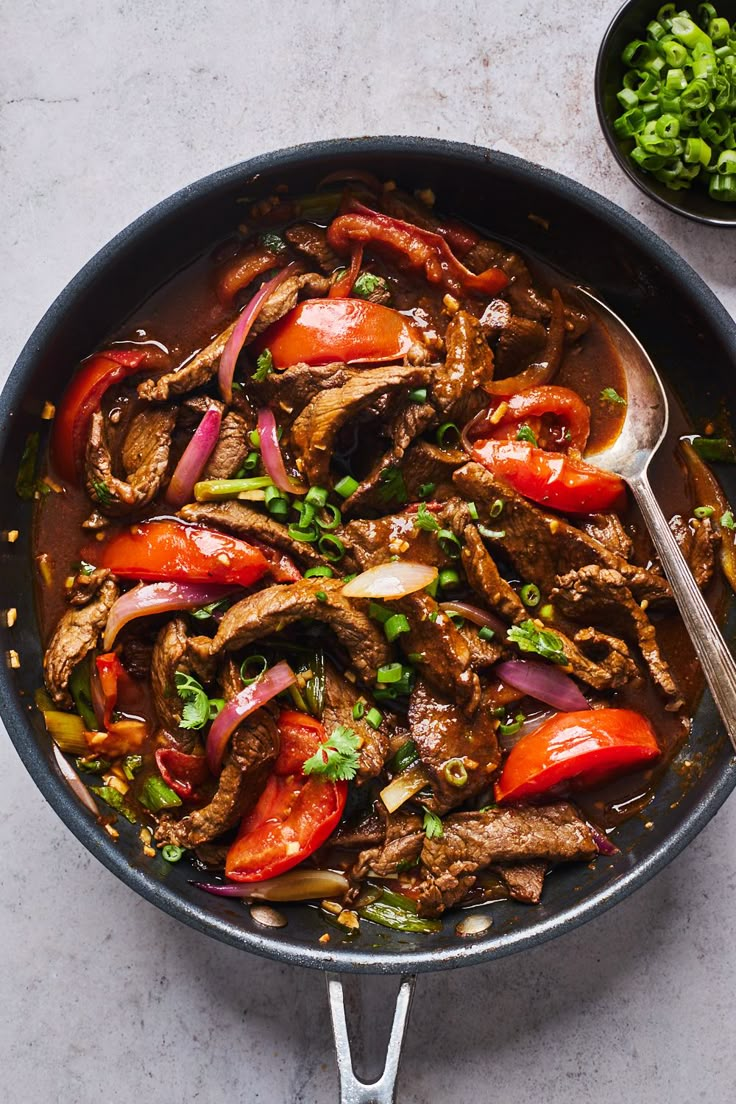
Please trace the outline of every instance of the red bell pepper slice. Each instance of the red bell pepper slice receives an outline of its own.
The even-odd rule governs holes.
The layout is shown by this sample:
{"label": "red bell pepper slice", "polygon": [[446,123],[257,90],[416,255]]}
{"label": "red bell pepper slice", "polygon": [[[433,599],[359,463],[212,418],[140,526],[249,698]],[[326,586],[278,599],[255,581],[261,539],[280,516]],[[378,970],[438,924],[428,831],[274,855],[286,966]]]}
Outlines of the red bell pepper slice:
{"label": "red bell pepper slice", "polygon": [[[540,445],[547,447],[542,438],[545,431],[540,420],[545,417],[550,417],[567,431],[565,446],[583,452],[587,443],[590,430],[590,414],[588,406],[577,393],[566,387],[548,385],[535,387],[517,393],[502,401],[505,408],[502,417],[493,423],[488,419],[474,430],[475,436],[489,436],[495,439],[515,439],[519,423],[528,423],[532,429],[537,421],[536,433]],[[498,410],[502,403],[495,403],[494,411]]]}
{"label": "red bell pepper slice", "polygon": [[97,566],[106,567],[121,578],[157,581],[222,583],[248,587],[259,579],[268,569],[268,563],[260,550],[241,540],[207,528],[162,520],[132,526],[120,532],[105,543],[87,546],[82,554]]}
{"label": "red bell pepper slice", "polygon": [[586,711],[557,714],[520,739],[510,752],[505,762],[500,779],[494,787],[497,802],[523,801],[537,797],[565,784],[579,788],[590,787],[621,773],[644,767],[660,756],[660,751],[655,734],[647,719],[635,711],[625,709],[606,708]]}
{"label": "red bell pepper slice", "polygon": [[558,453],[547,452],[525,441],[509,441],[487,440],[473,445],[473,455],[496,476],[526,498],[553,509],[570,514],[587,514],[621,508],[625,500],[625,485],[620,476]]}
{"label": "red bell pepper slice", "polygon": [[268,347],[272,355],[274,366],[280,370],[297,363],[317,365],[338,361],[349,363],[383,362],[401,359],[415,349],[424,349],[420,330],[399,312],[373,302],[352,298],[307,299],[266,330],[252,345],[256,355]]}
{"label": "red bell pepper slice", "polygon": [[347,783],[326,781],[315,776],[304,776],[301,772],[302,765],[326,738],[324,727],[312,717],[286,710],[280,715],[281,750],[274,769],[258,802],[252,812],[244,818],[237,838],[228,852],[225,867],[227,877],[237,882],[256,882],[275,876],[294,867],[323,844],[338,824],[347,798]]}
{"label": "red bell pepper slice", "polygon": [[96,669],[103,700],[103,722],[105,729],[109,728],[112,722],[112,716],[117,704],[120,680],[126,676],[126,671],[115,652],[98,655],[95,660]]}
{"label": "red bell pepper slice", "polygon": [[155,751],[155,760],[160,773],[167,785],[184,800],[194,801],[198,800],[197,787],[203,784],[210,775],[206,756],[189,754],[172,747],[163,747]]}
{"label": "red bell pepper slice", "polygon": [[353,200],[349,212],[337,216],[327,228],[327,241],[336,252],[345,253],[357,242],[401,254],[404,262],[408,267],[423,270],[426,278],[430,283],[443,285],[447,290],[457,294],[468,292],[491,296],[496,295],[508,285],[508,276],[499,268],[491,268],[477,274],[467,269],[452,251],[446,239],[440,234],[377,212]]}
{"label": "red bell pepper slice", "polygon": [[55,415],[50,443],[51,459],[56,473],[63,479],[71,483],[77,482],[86,443],[91,415],[99,406],[103,395],[111,385],[136,372],[146,358],[146,351],[136,350],[109,350],[92,356],[82,364],[67,388]]}

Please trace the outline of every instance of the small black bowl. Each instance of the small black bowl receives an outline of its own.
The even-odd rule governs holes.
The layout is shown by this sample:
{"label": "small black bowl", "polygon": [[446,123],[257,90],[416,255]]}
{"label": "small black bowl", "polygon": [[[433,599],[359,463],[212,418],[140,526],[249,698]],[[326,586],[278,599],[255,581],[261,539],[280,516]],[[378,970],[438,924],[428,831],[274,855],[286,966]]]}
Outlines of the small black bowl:
{"label": "small black bowl", "polygon": [[[599,121],[607,142],[617,162],[637,187],[660,204],[693,220],[715,226],[736,227],[736,203],[724,203],[711,199],[706,189],[694,182],[692,188],[676,191],[670,190],[651,175],[639,169],[629,156],[632,143],[631,139],[619,139],[613,129],[613,120],[623,112],[615,94],[621,89],[625,67],[621,59],[622,50],[634,38],[645,38],[645,28],[656,15],[665,0],[627,0],[614,17],[603,39],[598,55],[595,73],[595,96]],[[736,17],[736,0],[715,0],[714,5],[720,15],[732,22]],[[695,14],[699,0],[691,0],[681,6]]]}

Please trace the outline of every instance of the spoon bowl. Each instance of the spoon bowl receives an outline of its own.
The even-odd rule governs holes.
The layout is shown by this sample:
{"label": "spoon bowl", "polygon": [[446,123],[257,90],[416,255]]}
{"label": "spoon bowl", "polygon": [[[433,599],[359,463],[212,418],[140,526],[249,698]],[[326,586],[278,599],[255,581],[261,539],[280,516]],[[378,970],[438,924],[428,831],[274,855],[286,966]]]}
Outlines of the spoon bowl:
{"label": "spoon bowl", "polygon": [[736,663],[698,587],[651,488],[648,477],[649,463],[665,437],[668,423],[668,401],[659,375],[649,355],[628,326],[603,302],[584,287],[578,286],[575,290],[594,310],[604,323],[620,357],[627,383],[627,411],[620,434],[609,446],[591,456],[595,465],[618,474],[626,481],[635,498],[655,546],[683,620],[693,643],[715,703],[722,717],[732,744],[736,750]]}

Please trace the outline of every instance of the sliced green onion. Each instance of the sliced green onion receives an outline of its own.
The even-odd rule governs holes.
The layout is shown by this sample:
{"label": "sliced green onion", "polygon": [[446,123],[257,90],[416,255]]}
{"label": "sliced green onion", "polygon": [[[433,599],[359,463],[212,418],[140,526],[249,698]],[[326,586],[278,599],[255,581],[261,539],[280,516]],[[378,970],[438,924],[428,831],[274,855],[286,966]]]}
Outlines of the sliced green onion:
{"label": "sliced green onion", "polygon": [[268,668],[268,662],[265,656],[257,654],[246,657],[241,664],[240,669],[240,676],[243,682],[246,686],[256,682],[263,676]]}
{"label": "sliced green onion", "polygon": [[258,467],[260,460],[260,454],[256,451],[250,451],[247,455],[244,461],[242,470],[245,476],[254,471]]}
{"label": "sliced green onion", "polygon": [[484,626],[479,629],[478,634],[479,638],[484,641],[488,642],[492,641],[495,637],[495,632],[487,626]]}
{"label": "sliced green onion", "polygon": [[161,850],[162,858],[169,863],[175,863],[179,861],[187,851],[178,845],[166,844]]}
{"label": "sliced green onion", "polygon": [[493,501],[489,513],[492,519],[496,518],[502,513],[504,506],[504,500],[498,498]]}
{"label": "sliced green onion", "polygon": [[[323,507],[323,516],[317,515],[315,519],[317,526],[326,531],[331,531],[339,528],[342,523],[342,517],[341,512],[338,507],[330,503],[326,503]],[[324,514],[328,515],[325,520]]]}
{"label": "sliced green onion", "polygon": [[[134,811],[132,810],[119,790],[112,786],[104,785],[99,787],[89,787],[91,792],[95,794],[103,801],[122,815],[131,823],[135,823],[137,819]],[[177,798],[178,804],[182,802]]]}
{"label": "sliced green onion", "polygon": [[711,517],[715,512],[714,508],[710,506],[698,506],[693,511],[693,516],[698,519],[703,520]]}
{"label": "sliced green onion", "polygon": [[319,553],[331,562],[337,562],[343,558],[345,554],[345,547],[343,541],[332,533],[323,533],[319,538],[318,543]]}
{"label": "sliced green onion", "polygon": [[725,438],[701,437],[692,438],[692,446],[699,457],[707,462],[719,462],[732,463],[736,462],[736,451],[730,441]]}
{"label": "sliced green onion", "polygon": [[127,755],[122,762],[122,768],[126,778],[130,781],[134,780],[135,774],[143,767],[143,757],[140,755]]}
{"label": "sliced green onion", "polygon": [[209,501],[236,497],[240,494],[256,490],[264,490],[273,485],[270,476],[257,476],[244,479],[221,479],[200,481],[194,485],[194,496],[197,501]]}
{"label": "sliced green onion", "polygon": [[383,684],[392,684],[400,681],[404,673],[404,669],[402,664],[398,662],[393,662],[379,667],[377,671],[377,682]]}
{"label": "sliced green onion", "polygon": [[399,774],[413,765],[419,760],[419,753],[415,742],[411,738],[400,746],[391,760],[388,765],[389,771],[393,774]]}
{"label": "sliced green onion", "polygon": [[364,716],[366,711],[365,707],[366,703],[364,699],[360,697],[354,704],[352,710],[352,716],[354,720],[361,720]]}
{"label": "sliced green onion", "polygon": [[461,436],[458,426],[453,422],[445,422],[436,430],[436,440],[438,445],[443,448],[449,447],[452,442],[452,438],[455,438],[454,444],[459,443]]}
{"label": "sliced green onion", "polygon": [[309,567],[304,573],[304,578],[320,578],[318,577],[330,578],[334,577],[334,572],[332,568],[326,565],[318,565],[320,566]]}
{"label": "sliced green onion", "polygon": [[409,622],[404,614],[394,614],[387,619],[384,624],[384,632],[389,643],[393,642],[398,636],[411,631]]}
{"label": "sliced green onion", "polygon": [[449,568],[440,570],[438,574],[438,579],[437,579],[439,586],[445,589],[450,587],[459,585],[460,581],[459,573],[455,569]]}
{"label": "sliced green onion", "polygon": [[378,731],[383,721],[383,716],[379,710],[374,707],[366,712],[365,717],[366,722],[373,728]]}
{"label": "sliced green onion", "polygon": [[458,559],[462,550],[462,544],[456,535],[450,529],[442,529],[437,533],[438,544],[443,553],[452,559]]}
{"label": "sliced green onion", "polygon": [[327,501],[328,493],[327,489],[317,486],[312,486],[306,494],[304,501],[308,505],[317,509],[324,507]]}
{"label": "sliced green onion", "polygon": [[501,540],[505,538],[506,534],[505,530],[502,529],[498,530],[494,530],[482,525],[481,524],[478,528],[479,533],[484,537],[491,540]]}
{"label": "sliced green onion", "polygon": [[535,584],[531,583],[523,585],[520,591],[520,596],[523,602],[527,607],[532,608],[538,605],[541,598],[541,594],[539,588]]}
{"label": "sliced green onion", "polygon": [[139,802],[154,813],[166,808],[178,807],[182,804],[181,798],[159,777],[151,775],[147,778],[138,797]]}
{"label": "sliced green onion", "polygon": [[334,488],[335,492],[343,498],[348,498],[359,488],[359,482],[351,476],[347,475],[338,481]]}
{"label": "sliced green onion", "polygon": [[311,526],[306,529],[302,529],[301,525],[291,523],[288,527],[288,536],[293,540],[305,543],[315,543],[318,538],[318,531],[315,525]]}
{"label": "sliced green onion", "polygon": [[436,488],[436,484],[432,482],[430,482],[420,485],[418,492],[418,497],[423,500],[429,498],[434,492]]}
{"label": "sliced green onion", "polygon": [[422,404],[426,402],[428,392],[426,387],[424,388],[418,388],[409,392],[409,399],[415,403]]}
{"label": "sliced green onion", "polygon": [[475,501],[469,501],[467,504],[468,512],[473,520],[479,520],[479,515],[477,507]]}
{"label": "sliced green onion", "polygon": [[508,736],[516,734],[520,729],[525,719],[524,713],[517,714],[512,722],[504,723],[500,724],[498,730],[501,735]]}
{"label": "sliced green onion", "polygon": [[468,773],[462,758],[452,758],[445,763],[443,770],[443,774],[446,781],[451,785],[458,788],[464,787],[468,781]]}

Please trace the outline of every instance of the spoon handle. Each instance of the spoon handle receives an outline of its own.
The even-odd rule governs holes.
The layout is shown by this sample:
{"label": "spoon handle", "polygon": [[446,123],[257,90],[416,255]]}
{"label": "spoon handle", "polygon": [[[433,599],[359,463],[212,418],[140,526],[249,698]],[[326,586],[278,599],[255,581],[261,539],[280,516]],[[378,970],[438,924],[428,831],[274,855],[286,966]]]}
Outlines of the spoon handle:
{"label": "spoon handle", "polygon": [[659,556],[679,609],[703,669],[714,700],[724,722],[731,742],[736,750],[736,663],[698,587],[660,507],[645,475],[629,480],[629,485],[636,499]]}

